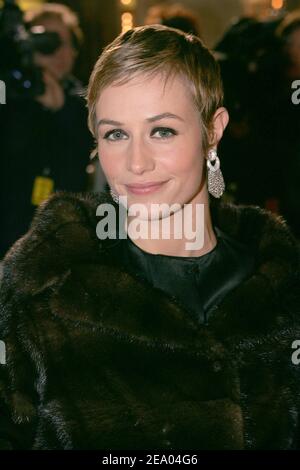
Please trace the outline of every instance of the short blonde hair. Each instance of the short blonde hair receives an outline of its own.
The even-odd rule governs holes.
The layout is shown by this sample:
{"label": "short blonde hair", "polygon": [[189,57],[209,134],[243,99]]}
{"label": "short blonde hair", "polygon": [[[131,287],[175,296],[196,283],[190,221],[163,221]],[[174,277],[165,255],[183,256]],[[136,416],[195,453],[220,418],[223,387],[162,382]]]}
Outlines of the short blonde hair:
{"label": "short blonde hair", "polygon": [[178,30],[161,25],[148,25],[134,28],[120,35],[110,44],[105,48],[95,65],[89,81],[87,93],[87,101],[89,113],[88,124],[91,131],[97,141],[96,105],[102,91],[110,85],[121,85],[127,83],[134,77],[141,75],[147,75],[152,76],[160,73],[166,77],[166,81],[171,76],[180,76],[184,78],[191,90],[194,102],[199,112],[203,133],[203,148],[206,152],[210,145],[212,120],[215,112],[223,103],[223,90],[219,66],[212,54],[203,44],[198,37]]}

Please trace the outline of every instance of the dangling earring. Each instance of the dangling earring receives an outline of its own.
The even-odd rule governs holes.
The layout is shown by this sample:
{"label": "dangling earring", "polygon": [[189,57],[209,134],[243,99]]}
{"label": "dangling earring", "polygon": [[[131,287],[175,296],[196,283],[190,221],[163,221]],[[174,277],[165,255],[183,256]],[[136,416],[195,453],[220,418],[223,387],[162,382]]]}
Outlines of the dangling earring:
{"label": "dangling earring", "polygon": [[113,200],[115,202],[118,204],[119,202],[119,196],[111,189],[110,188],[110,193]]}
{"label": "dangling earring", "polygon": [[[207,163],[208,175],[208,190],[210,194],[216,198],[220,198],[224,192],[225,188],[225,185],[222,173],[220,169],[220,161],[217,155],[216,149],[211,149],[208,153]],[[215,162],[214,165],[211,163]]]}

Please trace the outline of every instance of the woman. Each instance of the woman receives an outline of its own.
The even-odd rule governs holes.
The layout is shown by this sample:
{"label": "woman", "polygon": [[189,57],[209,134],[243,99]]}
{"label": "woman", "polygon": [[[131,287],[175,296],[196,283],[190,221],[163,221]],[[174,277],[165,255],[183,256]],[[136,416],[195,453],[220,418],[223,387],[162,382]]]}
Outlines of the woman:
{"label": "woman", "polygon": [[[197,38],[167,27],[156,25],[136,28],[121,35],[103,52],[92,73],[88,91],[89,123],[96,140],[100,161],[111,188],[111,194],[92,195],[57,193],[39,208],[29,233],[16,243],[5,258],[1,295],[1,338],[6,344],[6,365],[1,367],[2,438],[11,448],[58,449],[290,449],[298,447],[299,370],[292,360],[292,342],[300,338],[299,325],[298,264],[296,243],[283,220],[258,208],[209,204],[208,190],[218,199],[225,190],[216,150],[229,118],[222,105],[222,90],[218,67],[213,57]],[[196,224],[200,237],[194,245],[189,234]]]}

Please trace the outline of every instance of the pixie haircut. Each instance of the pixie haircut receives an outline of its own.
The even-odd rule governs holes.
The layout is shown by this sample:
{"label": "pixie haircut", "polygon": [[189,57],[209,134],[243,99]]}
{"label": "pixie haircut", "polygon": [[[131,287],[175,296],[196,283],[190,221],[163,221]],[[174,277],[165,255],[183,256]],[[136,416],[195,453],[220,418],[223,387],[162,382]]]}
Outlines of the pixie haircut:
{"label": "pixie haircut", "polygon": [[223,104],[223,90],[219,66],[212,54],[203,44],[199,38],[176,29],[161,25],[150,25],[133,28],[121,34],[110,44],[104,49],[95,65],[89,81],[87,93],[87,101],[89,113],[88,123],[90,130],[97,141],[97,130],[96,105],[101,93],[106,87],[122,85],[139,76],[146,78],[161,74],[165,79],[164,87],[170,77],[178,76],[183,79],[190,89],[192,98],[198,111],[203,134],[202,138],[203,150],[206,152],[212,144],[212,122],[215,111]]}

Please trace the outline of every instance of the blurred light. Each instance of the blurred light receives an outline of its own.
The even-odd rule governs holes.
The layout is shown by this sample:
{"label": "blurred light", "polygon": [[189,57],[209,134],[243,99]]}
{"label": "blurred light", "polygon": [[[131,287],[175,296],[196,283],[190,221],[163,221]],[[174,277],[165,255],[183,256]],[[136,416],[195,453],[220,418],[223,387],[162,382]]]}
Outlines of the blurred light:
{"label": "blurred light", "polygon": [[22,10],[29,10],[34,9],[40,6],[43,2],[43,0],[18,0],[18,4]]}
{"label": "blurred light", "polygon": [[131,13],[125,12],[127,13],[123,13],[121,17],[122,18],[122,22],[125,21],[123,22],[128,22],[132,21],[133,18]]}
{"label": "blurred light", "polygon": [[272,8],[276,10],[279,10],[283,8],[284,4],[284,0],[272,0]]}
{"label": "blurred light", "polygon": [[86,169],[86,173],[90,174],[94,174],[95,172],[95,166],[92,164],[88,164],[90,165],[87,165]]}
{"label": "blurred light", "polygon": [[128,12],[124,12],[121,16],[122,28],[122,33],[123,33],[133,28],[133,16],[132,14]]}
{"label": "blurred light", "polygon": [[127,7],[126,8],[131,11],[135,9],[137,5],[137,0],[120,0],[121,8]]}

